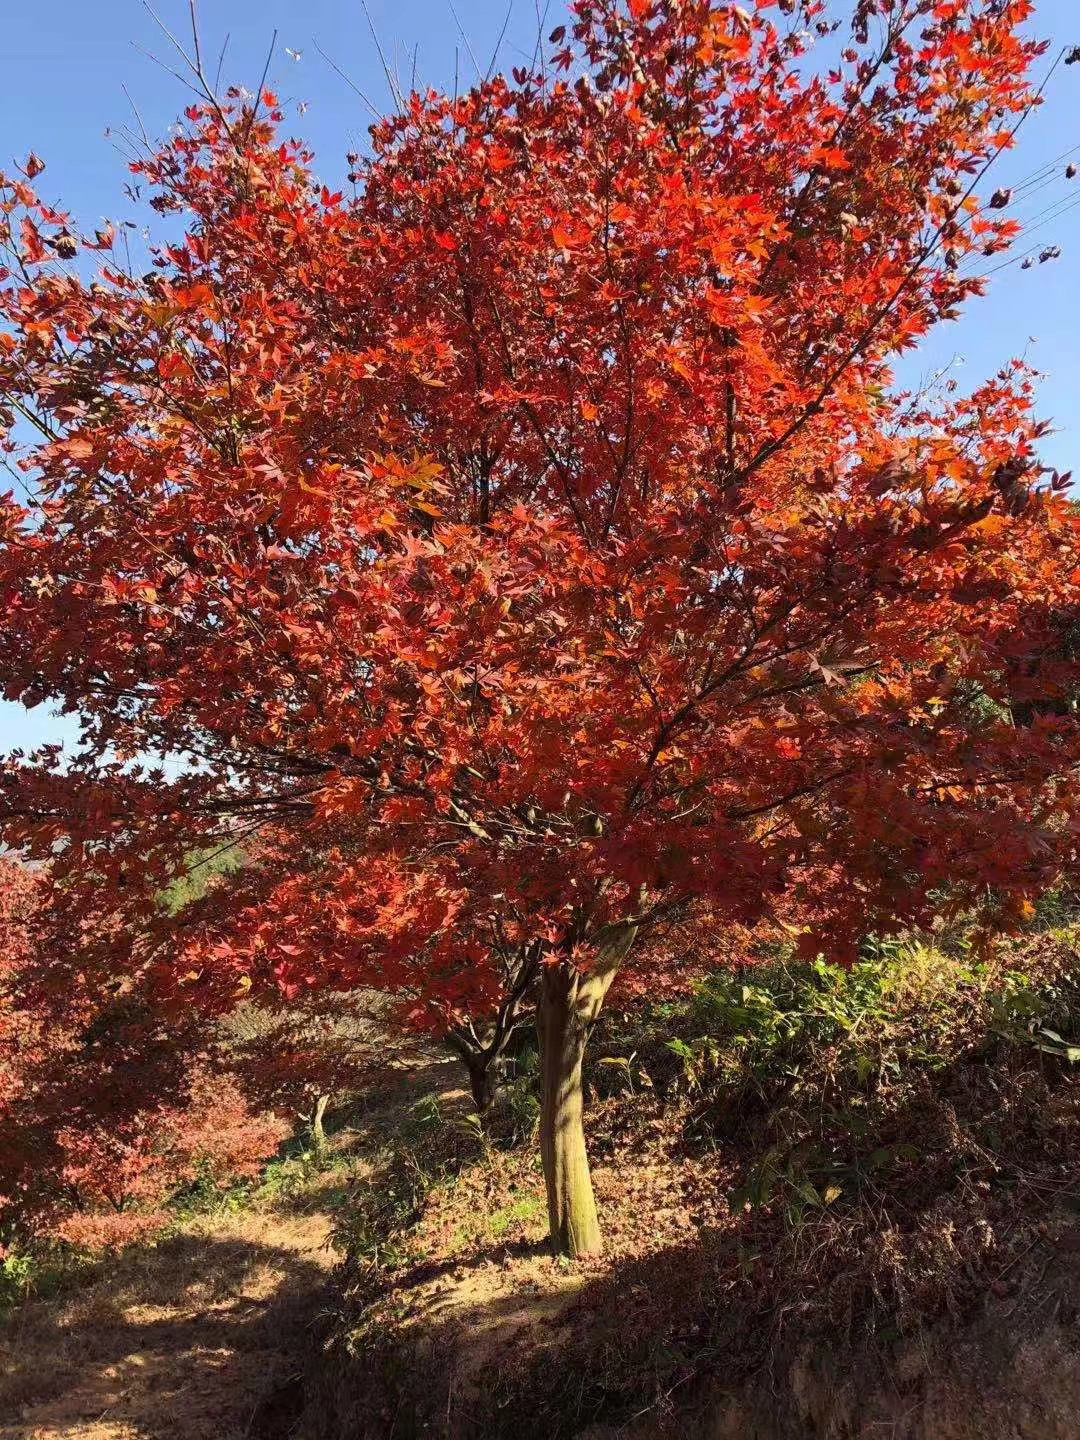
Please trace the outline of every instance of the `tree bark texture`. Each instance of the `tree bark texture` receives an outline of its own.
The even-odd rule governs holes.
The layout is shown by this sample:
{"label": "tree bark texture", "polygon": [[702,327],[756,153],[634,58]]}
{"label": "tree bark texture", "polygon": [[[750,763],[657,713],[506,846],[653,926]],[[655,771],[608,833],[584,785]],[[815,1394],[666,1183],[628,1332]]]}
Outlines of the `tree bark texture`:
{"label": "tree bark texture", "polygon": [[582,1069],[587,1039],[610,986],[636,935],[636,926],[628,923],[609,927],[598,938],[596,959],[588,970],[581,973],[565,963],[544,967],[537,1016],[541,1066],[540,1142],[547,1192],[551,1239],[556,1252],[572,1257],[595,1254],[603,1247],[584,1138]]}

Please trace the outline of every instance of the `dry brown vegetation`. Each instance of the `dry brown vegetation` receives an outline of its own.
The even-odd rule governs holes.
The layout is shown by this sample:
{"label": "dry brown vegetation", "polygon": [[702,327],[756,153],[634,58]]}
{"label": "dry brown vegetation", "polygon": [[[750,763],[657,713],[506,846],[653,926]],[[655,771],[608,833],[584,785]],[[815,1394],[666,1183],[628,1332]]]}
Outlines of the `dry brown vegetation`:
{"label": "dry brown vegetation", "polygon": [[269,1440],[291,1434],[303,1404],[301,1373],[311,1341],[331,1302],[330,1275],[341,1254],[334,1243],[340,1208],[367,1180],[369,1157],[408,1115],[418,1093],[440,1092],[448,1114],[465,1100],[454,1065],[430,1062],[427,1067],[388,1073],[381,1088],[353,1105],[348,1124],[331,1137],[331,1151],[323,1167],[290,1161],[238,1208],[222,1204],[178,1222],[166,1237],[53,1277],[47,1294],[32,1294],[0,1316],[0,1435],[9,1440],[235,1440],[257,1435]]}
{"label": "dry brown vegetation", "polygon": [[150,1435],[163,1440],[228,1440],[248,1434],[261,1400],[296,1374],[297,1338],[315,1318],[334,1256],[329,1246],[330,1222],[326,1215],[293,1216],[256,1211],[192,1224],[155,1247],[136,1247],[64,1296],[27,1303],[10,1316],[0,1338],[0,1411],[6,1418],[2,1433],[11,1440],[132,1440]]}
{"label": "dry brown vegetation", "polygon": [[[732,1216],[724,1197],[746,1157],[729,1150],[679,1160],[670,1124],[648,1117],[616,1138],[615,1150],[635,1159],[632,1182],[605,1166],[597,1177],[611,1236],[605,1257],[567,1270],[546,1254],[538,1177],[503,1156],[480,1166],[433,1198],[413,1236],[418,1258],[380,1279],[359,1267],[352,1320],[311,1392],[310,1435],[578,1436],[599,1419],[615,1425],[614,1433],[685,1433],[691,1408],[714,1416],[726,1404],[749,1420],[760,1410],[779,1427],[762,1435],[870,1435],[858,1425],[888,1418],[896,1435],[946,1435],[946,1430],[903,1429],[878,1392],[890,1390],[889,1361],[909,1371],[905,1402],[923,1426],[929,1378],[941,1385],[955,1366],[996,1371],[1002,1407],[1016,1409],[1016,1384],[1007,1383],[1014,1353],[1036,1341],[1045,1366],[1063,1368],[1074,1388],[1050,1390],[1029,1437],[1075,1437],[1077,1429],[1050,1425],[1049,1412],[1075,1401],[1080,1370],[1075,1321],[1080,1309],[1080,1200],[1073,1157],[1080,1138],[1080,1089],[1069,1076],[1050,1083],[1034,1070],[1011,1076],[1014,1090],[996,1117],[1014,1141],[993,1158],[985,1152],[987,1105],[997,1099],[978,1074],[957,1074],[953,1090],[905,1118],[926,1145],[928,1160],[906,1175],[896,1190],[789,1225],[772,1210]],[[974,1164],[950,1184],[936,1158],[945,1146]],[[991,1177],[1013,1166],[1027,1209],[1018,1216],[1015,1189],[1003,1194]],[[601,1123],[618,1126],[619,1102],[610,1102]],[[974,1343],[978,1333],[998,1335],[992,1353]],[[833,1401],[848,1406],[850,1427],[837,1421]],[[988,1423],[964,1436],[998,1435]],[[816,1407],[821,1428],[803,1429]],[[867,1415],[850,1399],[861,1388]],[[833,1382],[814,1375],[832,1366]]]}

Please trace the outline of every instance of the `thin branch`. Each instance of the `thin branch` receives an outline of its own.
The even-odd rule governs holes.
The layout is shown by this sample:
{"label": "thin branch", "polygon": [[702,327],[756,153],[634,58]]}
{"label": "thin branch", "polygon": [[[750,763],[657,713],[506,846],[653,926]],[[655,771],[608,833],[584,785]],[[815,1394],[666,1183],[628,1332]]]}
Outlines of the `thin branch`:
{"label": "thin branch", "polygon": [[148,52],[141,51],[195,93],[200,94],[211,106],[235,147],[236,141],[232,128],[214,90],[210,85],[200,62],[192,58],[161,19],[147,0],[142,0],[143,6],[182,58],[198,82],[197,86],[192,85],[189,80]]}
{"label": "thin branch", "polygon": [[452,0],[446,0],[458,30],[475,69],[478,79],[482,79],[482,73],[477,59],[467,35],[462,25]]}
{"label": "thin branch", "polygon": [[121,87],[126,97],[138,124],[142,140],[148,151],[153,149],[141,115],[126,85],[122,84]]}
{"label": "thin branch", "polygon": [[345,82],[361,100],[368,109],[376,121],[382,121],[383,115],[369,98],[355,83],[334,61],[322,48],[318,41],[314,39],[313,43],[316,50],[320,55]]}
{"label": "thin branch", "polygon": [[201,72],[202,66],[201,50],[197,18],[196,0],[189,0],[189,12],[196,68]]}
{"label": "thin branch", "polygon": [[219,89],[221,74],[226,53],[230,40],[230,32],[226,32],[219,56],[216,68],[213,88],[216,93]]}
{"label": "thin branch", "polygon": [[367,0],[360,0],[361,5],[379,57],[394,103],[403,111],[406,107],[406,103],[388,63],[368,8]]}
{"label": "thin branch", "polygon": [[530,67],[534,73],[539,59],[541,70],[542,85],[546,88],[546,62],[543,51],[543,32],[549,13],[551,0],[545,0],[543,11],[541,13],[539,0],[533,0],[537,23],[537,36]]}
{"label": "thin branch", "polygon": [[510,0],[488,67],[483,76],[484,83],[487,83],[495,66],[499,51],[506,33],[513,9],[513,0]]}
{"label": "thin branch", "polygon": [[[828,373],[815,396],[781,434],[763,446],[738,473],[737,480],[741,485],[763,464],[787,445],[823,407],[841,377],[872,341],[882,323],[892,312],[896,304],[941,244],[948,221],[944,221],[920,250],[914,262],[905,272],[889,299],[881,306],[844,356]],[[1011,140],[1036,106],[1066,52],[1063,47],[1038,89],[1009,133]],[[988,158],[975,175],[967,190],[952,208],[957,214],[1002,153],[999,149]]]}
{"label": "thin branch", "polygon": [[731,820],[744,820],[779,808],[799,798],[803,798],[824,788],[835,780],[843,778],[855,772],[858,767],[853,765],[829,774],[816,781],[810,783],[775,799],[758,806],[727,812],[727,818]]}
{"label": "thin branch", "polygon": [[245,134],[245,140],[249,139],[259,110],[271,61],[275,50],[278,36],[278,32],[276,28],[273,33],[249,119]]}

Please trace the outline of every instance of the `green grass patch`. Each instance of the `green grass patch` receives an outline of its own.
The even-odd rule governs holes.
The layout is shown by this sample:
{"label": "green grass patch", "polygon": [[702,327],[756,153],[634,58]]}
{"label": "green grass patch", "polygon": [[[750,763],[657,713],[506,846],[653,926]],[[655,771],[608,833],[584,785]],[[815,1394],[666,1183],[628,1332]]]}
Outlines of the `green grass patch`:
{"label": "green grass patch", "polygon": [[488,1217],[488,1229],[495,1238],[503,1238],[514,1226],[533,1224],[546,1218],[546,1201],[539,1196],[527,1195],[499,1209]]}

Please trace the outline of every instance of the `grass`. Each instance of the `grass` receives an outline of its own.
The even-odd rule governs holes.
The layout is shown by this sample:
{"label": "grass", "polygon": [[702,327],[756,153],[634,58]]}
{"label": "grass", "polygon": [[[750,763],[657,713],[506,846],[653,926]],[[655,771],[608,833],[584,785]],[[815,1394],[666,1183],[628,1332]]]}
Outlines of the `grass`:
{"label": "grass", "polygon": [[[229,1217],[270,1213],[284,1207],[300,1213],[332,1211],[347,1205],[357,1160],[346,1153],[331,1153],[321,1159],[305,1148],[302,1136],[285,1143],[279,1156],[270,1161],[258,1177],[223,1186],[207,1174],[180,1188],[164,1205],[170,1222],[149,1239],[143,1238],[128,1247],[133,1253],[150,1252],[186,1233],[192,1226],[227,1222]],[[28,1247],[10,1248],[0,1261],[0,1316],[29,1302],[68,1294],[98,1279],[120,1256],[87,1252],[59,1243],[39,1242]]]}
{"label": "grass", "polygon": [[239,1440],[263,1394],[296,1371],[299,1344],[326,1300],[330,1254],[325,1248],[327,1225],[321,1218],[250,1212],[195,1218],[155,1244],[135,1246],[100,1263],[48,1297],[31,1296],[0,1322],[0,1405],[4,1434],[12,1439],[79,1434],[85,1440],[115,1440],[116,1435],[145,1434],[171,1440]]}
{"label": "grass", "polygon": [[332,1227],[328,1212],[336,1195],[329,1182],[360,1164],[354,1156],[334,1154],[321,1164],[295,1143],[256,1180],[221,1189],[206,1176],[173,1196],[167,1228],[116,1253],[93,1256],[57,1246],[8,1254],[0,1264],[0,1409],[14,1439],[76,1433],[88,1440],[112,1440],[121,1433],[153,1434],[168,1440],[240,1440],[264,1395],[295,1373],[303,1338],[325,1301]]}
{"label": "grass", "polygon": [[[412,1078],[399,1075],[359,1098],[329,1131],[327,1153],[316,1157],[305,1133],[293,1138],[255,1180],[220,1189],[205,1178],[173,1196],[169,1229],[118,1254],[93,1258],[58,1251],[6,1255],[0,1265],[0,1359],[0,1412],[14,1439],[76,1433],[88,1440],[114,1440],[119,1433],[152,1433],[161,1440],[230,1440],[278,1433],[298,1402],[296,1376],[329,1303],[328,1272],[345,1237],[379,1266],[387,1262],[386,1240],[398,1232],[465,1143],[456,1125],[455,1065],[435,1063]],[[435,1110],[414,1105],[419,1092],[444,1091]]]}
{"label": "grass", "polygon": [[513,1228],[519,1225],[527,1225],[545,1218],[546,1208],[544,1200],[537,1195],[529,1195],[499,1208],[488,1217],[487,1224],[491,1234],[496,1240],[504,1237]]}
{"label": "grass", "polygon": [[158,894],[158,902],[169,915],[177,915],[186,905],[201,898],[226,876],[243,869],[247,861],[243,850],[238,844],[226,847],[209,847],[191,852],[184,870],[172,878]]}

